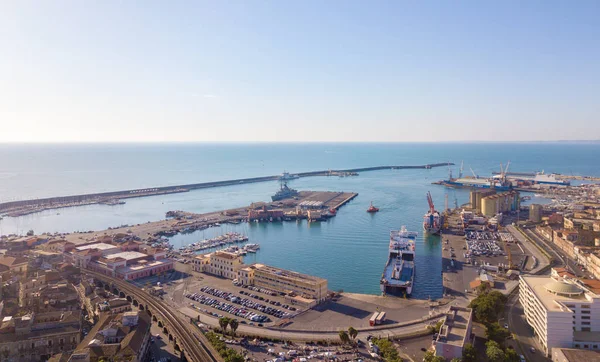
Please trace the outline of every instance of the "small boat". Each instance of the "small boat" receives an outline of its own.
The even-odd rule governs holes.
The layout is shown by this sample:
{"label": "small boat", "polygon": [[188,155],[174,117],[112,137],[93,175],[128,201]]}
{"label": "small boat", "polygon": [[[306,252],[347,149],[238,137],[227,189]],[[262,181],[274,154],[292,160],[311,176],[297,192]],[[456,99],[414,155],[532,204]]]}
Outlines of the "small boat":
{"label": "small boat", "polygon": [[330,207],[329,212],[331,215],[336,215],[337,211],[335,208],[331,208]]}
{"label": "small boat", "polygon": [[379,208],[378,208],[374,206],[373,205],[371,201],[370,207],[367,210],[368,213],[375,213],[379,211]]}

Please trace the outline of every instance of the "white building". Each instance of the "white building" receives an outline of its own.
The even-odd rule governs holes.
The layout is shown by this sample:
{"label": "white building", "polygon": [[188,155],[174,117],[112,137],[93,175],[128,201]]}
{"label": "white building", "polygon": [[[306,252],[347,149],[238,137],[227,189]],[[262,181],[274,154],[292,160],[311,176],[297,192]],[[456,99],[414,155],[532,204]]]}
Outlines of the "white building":
{"label": "white building", "polygon": [[436,356],[441,356],[448,360],[455,358],[461,358],[465,344],[471,342],[472,320],[472,309],[451,306],[445,317],[437,338],[434,343]]}
{"label": "white building", "polygon": [[549,356],[553,348],[569,348],[600,349],[600,299],[598,281],[592,280],[577,280],[566,277],[561,277],[554,273],[552,277],[542,276],[520,276],[520,301],[523,306],[526,320],[533,329],[544,350],[545,355]]}

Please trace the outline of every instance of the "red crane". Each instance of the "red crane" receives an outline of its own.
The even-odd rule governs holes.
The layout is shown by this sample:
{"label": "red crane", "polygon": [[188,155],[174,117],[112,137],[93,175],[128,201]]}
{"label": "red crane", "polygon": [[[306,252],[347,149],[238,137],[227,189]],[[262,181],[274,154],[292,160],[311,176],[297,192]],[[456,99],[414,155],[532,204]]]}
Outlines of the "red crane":
{"label": "red crane", "polygon": [[427,200],[429,205],[429,209],[430,213],[434,213],[435,211],[434,203],[433,202],[432,197],[429,191],[428,190],[427,196]]}

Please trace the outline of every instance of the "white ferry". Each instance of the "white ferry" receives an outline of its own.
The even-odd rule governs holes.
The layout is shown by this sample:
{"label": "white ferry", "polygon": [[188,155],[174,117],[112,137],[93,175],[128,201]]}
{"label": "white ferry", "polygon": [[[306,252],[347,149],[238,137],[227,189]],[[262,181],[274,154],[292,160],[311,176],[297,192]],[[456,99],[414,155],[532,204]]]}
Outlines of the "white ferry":
{"label": "white ferry", "polygon": [[415,269],[414,259],[415,255],[415,241],[419,233],[408,231],[404,225],[400,230],[394,230],[390,231],[389,257],[380,282],[380,287],[383,294],[388,294],[400,296],[409,295],[412,293],[414,279]]}

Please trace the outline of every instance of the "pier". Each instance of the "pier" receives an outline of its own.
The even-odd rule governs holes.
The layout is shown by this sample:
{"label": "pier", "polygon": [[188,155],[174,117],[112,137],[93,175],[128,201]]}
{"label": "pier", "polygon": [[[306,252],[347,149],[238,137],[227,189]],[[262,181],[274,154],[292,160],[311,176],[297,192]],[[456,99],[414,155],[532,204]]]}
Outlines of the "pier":
{"label": "pier", "polygon": [[[199,183],[157,187],[87,194],[14,201],[0,203],[0,215],[12,217],[16,217],[46,210],[67,207],[83,206],[93,204],[104,203],[114,200],[187,192],[191,190],[244,184],[279,180],[280,175],[267,176]],[[436,167],[450,166],[455,164],[446,162],[432,164],[409,166],[381,166],[360,168],[333,170],[326,170],[306,172],[295,174],[300,177],[329,176],[339,174],[349,174],[361,172],[384,170],[407,169],[430,169]]]}

